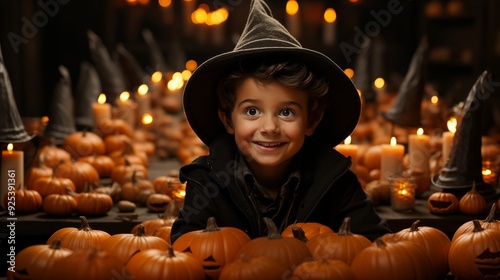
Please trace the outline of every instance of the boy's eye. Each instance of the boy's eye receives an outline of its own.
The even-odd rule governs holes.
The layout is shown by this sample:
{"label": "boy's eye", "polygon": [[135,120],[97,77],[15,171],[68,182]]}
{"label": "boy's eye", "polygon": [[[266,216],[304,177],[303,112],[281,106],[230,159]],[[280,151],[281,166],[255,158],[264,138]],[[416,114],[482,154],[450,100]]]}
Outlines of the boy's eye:
{"label": "boy's eye", "polygon": [[293,111],[290,109],[283,109],[280,114],[281,115],[287,117],[291,116],[293,115]]}
{"label": "boy's eye", "polygon": [[249,108],[245,110],[245,114],[253,116],[258,114],[259,113],[258,109],[257,109],[253,107],[251,108]]}

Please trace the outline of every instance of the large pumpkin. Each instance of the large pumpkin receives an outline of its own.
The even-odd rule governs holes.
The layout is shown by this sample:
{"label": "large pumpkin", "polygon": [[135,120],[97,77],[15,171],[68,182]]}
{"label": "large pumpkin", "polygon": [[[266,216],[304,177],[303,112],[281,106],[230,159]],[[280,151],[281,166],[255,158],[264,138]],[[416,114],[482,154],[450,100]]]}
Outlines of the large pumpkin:
{"label": "large pumpkin", "polygon": [[430,270],[432,266],[428,257],[423,248],[415,243],[410,241],[392,240],[384,236],[377,239],[368,247],[364,249],[356,255],[351,264],[351,268],[357,280],[370,279],[400,279],[411,280],[409,279],[421,280],[436,279],[436,274]]}
{"label": "large pumpkin", "polygon": [[309,279],[322,280],[328,280],[332,279],[341,280],[354,280],[355,278],[353,273],[349,265],[344,262],[340,260],[316,260],[306,261],[298,265],[294,270],[291,275],[291,279],[305,280]]}
{"label": "large pumpkin", "polygon": [[434,272],[436,270],[437,275],[441,277],[445,276],[449,272],[448,259],[448,255],[451,242],[448,236],[440,230],[436,228],[424,226],[419,227],[418,225],[420,221],[416,220],[410,228],[404,229],[396,233],[396,235],[403,240],[411,241],[416,243],[423,247],[427,253],[432,264]]}
{"label": "large pumpkin", "polygon": [[47,241],[47,244],[52,244],[56,240],[61,240],[61,247],[70,249],[74,251],[83,249],[92,248],[97,248],[101,246],[104,241],[111,236],[106,231],[91,229],[89,225],[88,221],[84,216],[80,216],[81,223],[80,228],[70,227],[61,228],[52,234]]}
{"label": "large pumpkin", "polygon": [[315,237],[309,240],[306,244],[314,259],[321,260],[340,260],[350,265],[355,256],[361,251],[372,244],[372,243],[369,239],[362,235],[354,234],[350,231],[350,217],[346,217],[343,222],[343,223],[339,229],[338,233],[326,233]]}
{"label": "large pumpkin", "polygon": [[190,254],[176,251],[169,245],[167,250],[151,249],[143,250],[132,256],[126,265],[126,271],[132,278],[139,279],[172,279],[195,280],[201,280],[205,279],[204,271],[200,261],[195,258]]}
{"label": "large pumpkin", "polygon": [[250,241],[249,236],[243,231],[237,228],[231,227],[218,227],[214,217],[210,217],[207,222],[207,227],[203,230],[197,230],[185,233],[178,238],[172,245],[174,250],[182,252],[189,252],[202,263],[205,272],[207,277],[215,279],[218,277],[221,269],[226,263],[232,260],[236,257],[236,253],[240,250],[243,245]]}
{"label": "large pumpkin", "polygon": [[[489,215],[483,220],[479,222],[484,229],[491,228],[500,229],[500,220],[495,220],[495,212],[497,207],[497,203],[493,203],[490,209]],[[464,233],[473,231],[474,227],[474,224],[472,220],[467,222],[466,222],[459,227],[455,232],[452,238],[452,242],[456,240],[458,237]]]}
{"label": "large pumpkin", "polygon": [[282,237],[272,219],[265,217],[263,219],[267,227],[268,235],[263,237],[257,237],[246,243],[235,256],[239,256],[244,253],[250,257],[269,256],[281,263],[288,268],[291,269],[305,260],[312,258],[311,254],[304,242],[292,237]]}
{"label": "large pumpkin", "polygon": [[245,254],[243,254],[234,261],[228,263],[223,267],[219,276],[219,280],[231,280],[235,279],[242,280],[269,279],[282,279],[284,275],[289,274],[290,270],[280,262],[269,256],[264,255],[255,257],[250,257]]}
{"label": "large pumpkin", "polygon": [[285,230],[280,234],[284,237],[293,237],[293,230],[292,232],[293,227],[301,227],[304,232],[306,238],[310,240],[311,239],[316,236],[325,233],[333,233],[334,231],[329,227],[320,223],[314,222],[298,222],[300,223],[296,223],[292,224],[285,228]]}
{"label": "large pumpkin", "polygon": [[452,274],[459,279],[498,279],[500,275],[500,230],[491,228],[487,229],[482,228],[479,220],[473,220],[474,228],[471,232],[467,232],[463,234],[451,243],[449,254],[449,265]]}

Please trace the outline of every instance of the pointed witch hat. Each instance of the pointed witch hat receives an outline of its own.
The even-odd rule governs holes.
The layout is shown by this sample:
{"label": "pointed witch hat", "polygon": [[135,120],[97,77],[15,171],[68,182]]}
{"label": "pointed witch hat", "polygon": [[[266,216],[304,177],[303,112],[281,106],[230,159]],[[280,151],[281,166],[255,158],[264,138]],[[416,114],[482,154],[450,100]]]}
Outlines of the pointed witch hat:
{"label": "pointed witch hat", "polygon": [[71,85],[71,80],[69,72],[67,68],[61,65],[59,68],[59,72],[61,77],[55,87],[50,107],[49,122],[44,132],[44,138],[49,139],[54,139],[56,145],[61,145],[68,136],[76,131],[75,121],[73,111],[73,101]]}
{"label": "pointed witch hat", "polygon": [[383,117],[394,124],[404,127],[421,127],[421,105],[425,90],[425,84],[427,79],[426,74],[428,42],[426,37],[423,37],[420,42],[418,47],[412,58],[408,71],[399,89],[395,100],[391,108],[386,112],[382,113]]}
{"label": "pointed witch hat", "polygon": [[92,61],[93,61],[100,78],[103,90],[107,97],[108,103],[114,103],[121,93],[127,90],[126,83],[124,80],[121,70],[112,59],[107,48],[104,45],[99,37],[93,31],[88,31],[87,33]]}
{"label": "pointed witch hat", "polygon": [[122,44],[118,44],[116,48],[116,56],[117,64],[120,68],[127,82],[127,87],[130,89],[134,89],[143,84],[148,82],[149,76],[136,59]]}
{"label": "pointed witch hat", "polygon": [[102,88],[98,73],[93,65],[86,61],[82,61],[80,68],[79,76],[75,90],[74,110],[75,118],[75,123],[78,131],[86,129],[86,130],[91,131],[94,127],[92,108],[92,104],[96,102],[100,93],[102,92]]}
{"label": "pointed witch hat", "polygon": [[469,93],[465,103],[462,119],[455,134],[450,154],[443,167],[440,174],[438,174],[432,178],[433,185],[448,192],[454,192],[460,196],[464,194],[475,184],[477,190],[485,196],[491,195],[495,192],[492,187],[483,181],[482,170],[481,140],[482,122],[482,110],[485,96],[489,96],[486,78],[488,74],[485,70],[476,81]]}
{"label": "pointed witch hat", "polygon": [[144,39],[149,48],[150,60],[151,64],[153,64],[149,66],[151,67],[153,71],[160,71],[164,73],[166,73],[169,71],[169,67],[168,67],[161,49],[153,35],[153,34],[149,29],[145,29],[142,33]]}
{"label": "pointed witch hat", "polygon": [[228,134],[218,116],[217,87],[219,83],[230,70],[236,68],[239,63],[258,60],[268,62],[293,61],[304,63],[314,72],[323,74],[330,85],[328,93],[328,105],[319,124],[310,138],[334,147],[350,135],[357,124],[359,119],[361,102],[356,88],[349,77],[327,56],[317,51],[305,48],[294,38],[282,24],[272,17],[271,10],[263,0],[253,0],[250,4],[250,10],[244,30],[233,50],[213,57],[201,64],[193,73],[186,85],[183,97],[183,102],[185,113],[190,125],[200,139],[209,146],[216,137]]}
{"label": "pointed witch hat", "polygon": [[372,56],[371,39],[366,39],[361,48],[360,52],[356,59],[354,65],[354,74],[353,81],[359,90],[360,89],[365,100],[375,100],[375,92],[372,86],[373,79],[372,74]]}
{"label": "pointed witch hat", "polygon": [[20,143],[27,142],[34,138],[35,135],[30,136],[26,131],[14,99],[12,85],[4,61],[0,46],[0,143]]}

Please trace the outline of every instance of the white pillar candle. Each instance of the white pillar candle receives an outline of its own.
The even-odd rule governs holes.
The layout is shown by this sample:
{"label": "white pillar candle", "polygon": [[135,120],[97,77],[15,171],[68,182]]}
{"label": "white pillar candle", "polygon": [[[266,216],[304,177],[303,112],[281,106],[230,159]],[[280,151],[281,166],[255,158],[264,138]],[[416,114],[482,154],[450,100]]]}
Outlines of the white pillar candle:
{"label": "white pillar candle", "polygon": [[413,134],[409,135],[409,153],[409,161],[410,169],[415,172],[426,174],[430,171],[430,167],[429,163],[430,157],[430,136],[423,133],[423,129],[419,127],[417,134]]}
{"label": "white pillar candle", "polygon": [[450,131],[443,132],[442,137],[442,153],[443,165],[445,164],[449,157],[450,152],[453,144],[455,131],[456,131],[457,121],[455,118],[451,118],[447,123],[448,129]]}
{"label": "white pillar candle", "polygon": [[[9,202],[5,206],[4,199],[8,192],[14,191],[16,187],[24,183],[24,155],[23,151],[15,151],[13,148],[13,144],[9,143],[6,150],[2,151],[1,168],[1,183],[0,192],[1,204],[3,208],[8,210]],[[15,204],[11,204],[13,207],[13,211],[15,211]],[[9,200],[15,203],[15,201]]]}
{"label": "white pillar candle", "polygon": [[105,94],[101,93],[98,98],[97,102],[96,102],[92,104],[92,111],[93,115],[94,127],[97,130],[99,130],[101,125],[103,121],[107,119],[111,119],[112,114],[111,111],[111,105],[107,103],[106,102],[106,98]]}
{"label": "white pillar candle", "polygon": [[381,172],[380,181],[387,182],[389,176],[400,173],[402,170],[402,162],[404,155],[404,146],[396,143],[396,137],[391,137],[391,144],[385,144],[381,145]]}
{"label": "white pillar candle", "polygon": [[134,128],[136,124],[136,117],[137,105],[134,101],[130,99],[130,93],[127,91],[125,91],[120,94],[119,99],[115,102],[116,107],[117,117],[122,119],[127,123],[129,124],[131,128]]}
{"label": "white pillar candle", "polygon": [[340,144],[335,147],[336,150],[342,154],[347,157],[351,157],[353,165],[352,168],[357,162],[357,158],[358,146],[354,144],[351,144],[351,136],[349,136],[345,139],[344,144]]}
{"label": "white pillar candle", "polygon": [[286,5],[286,24],[287,28],[291,35],[297,39],[300,39],[301,28],[301,24],[299,10],[299,6],[297,1],[295,0],[289,0]]}
{"label": "white pillar candle", "polygon": [[330,46],[334,45],[336,38],[336,20],[337,16],[335,11],[333,8],[329,8],[325,11],[324,15],[323,28],[323,43],[328,46]]}
{"label": "white pillar candle", "polygon": [[149,92],[149,88],[146,84],[142,84],[144,85],[139,86],[135,95],[135,99],[137,103],[137,120],[141,120],[144,114],[152,112],[151,111],[151,95]]}

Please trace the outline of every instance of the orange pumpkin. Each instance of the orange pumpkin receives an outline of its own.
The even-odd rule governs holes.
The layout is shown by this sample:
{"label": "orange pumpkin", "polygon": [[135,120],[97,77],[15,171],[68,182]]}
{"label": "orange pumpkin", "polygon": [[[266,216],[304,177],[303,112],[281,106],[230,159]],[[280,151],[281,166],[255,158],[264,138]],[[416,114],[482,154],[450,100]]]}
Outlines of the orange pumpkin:
{"label": "orange pumpkin", "polygon": [[471,190],[464,194],[459,201],[459,208],[461,212],[467,215],[474,216],[479,215],[485,212],[487,207],[486,203],[486,199],[477,191],[475,182],[473,184]]}
{"label": "orange pumpkin", "polygon": [[80,192],[84,191],[85,183],[91,185],[99,182],[100,178],[98,173],[92,165],[88,163],[79,161],[77,161],[70,163],[64,163],[59,165],[55,168],[54,173],[57,177],[70,179],[73,183],[75,187],[75,192]]}
{"label": "orange pumpkin", "polygon": [[348,264],[340,260],[334,260],[330,259],[328,260],[322,259],[324,260],[312,260],[303,262],[296,267],[293,271],[291,275],[291,279],[315,279],[319,280],[322,279],[326,280],[330,279],[355,280],[354,274]]}
{"label": "orange pumpkin", "polygon": [[190,254],[176,251],[170,246],[166,249],[150,249],[141,251],[133,255],[127,263],[126,266],[126,270],[131,277],[137,279],[179,279],[192,280],[205,279],[205,275],[200,261],[195,258]]}
{"label": "orange pumpkin", "polygon": [[45,213],[50,216],[69,216],[76,212],[76,200],[71,195],[65,194],[51,194],[44,198],[42,204],[42,208]]}
{"label": "orange pumpkin", "polygon": [[218,280],[231,280],[235,279],[242,280],[269,279],[281,279],[289,270],[289,268],[285,266],[280,262],[269,256],[265,255],[255,257],[251,257],[245,254],[241,254],[235,261],[227,263],[222,269],[219,276]]}
{"label": "orange pumpkin", "polygon": [[150,212],[164,212],[169,203],[173,200],[172,199],[169,195],[162,194],[152,193],[154,194],[149,195],[146,200],[146,205]]}
{"label": "orange pumpkin", "polygon": [[138,202],[141,197],[141,193],[145,191],[149,191],[154,192],[152,183],[148,180],[138,179],[136,175],[138,170],[132,170],[132,176],[131,181],[125,183],[121,186],[121,190],[120,197],[122,200],[126,200],[134,202]]}
{"label": "orange pumpkin", "polygon": [[33,190],[29,190],[25,189],[25,186],[21,184],[21,185],[17,187],[14,191],[10,191],[5,194],[4,201],[4,205],[8,206],[10,202],[15,204],[15,213],[34,213],[40,210],[42,205],[42,197],[37,191]]}
{"label": "orange pumpkin", "polygon": [[334,231],[330,228],[327,226],[320,223],[312,222],[298,222],[300,223],[295,223],[288,226],[285,229],[281,234],[284,237],[294,237],[293,233],[292,231],[293,227],[301,227],[304,232],[306,238],[310,240],[311,239],[316,236],[325,233],[333,233]]}
{"label": "orange pumpkin", "polygon": [[161,238],[168,242],[170,245],[171,241],[171,231],[172,227],[170,226],[165,226],[158,228],[153,235]]}
{"label": "orange pumpkin", "polygon": [[312,256],[305,243],[295,238],[289,237],[282,237],[272,219],[265,217],[263,218],[268,230],[268,235],[264,237],[257,237],[246,243],[239,251],[236,255],[246,254],[250,257],[267,256],[271,257],[282,264],[289,269],[291,269],[305,260],[311,258]]}
{"label": "orange pumpkin", "polygon": [[236,256],[235,254],[240,250],[242,246],[250,241],[249,236],[243,231],[237,228],[231,227],[218,227],[214,217],[210,217],[207,222],[207,227],[203,230],[197,230],[185,233],[178,238],[172,245],[174,250],[182,252],[189,252],[202,263],[205,272],[208,278],[217,279],[221,269],[225,264],[233,260]]}
{"label": "orange pumpkin", "polygon": [[98,135],[94,133],[84,130],[82,131],[75,132],[66,137],[63,143],[62,147],[71,154],[72,158],[77,159],[81,157],[95,155],[93,154],[101,155],[105,154],[105,147],[103,139]]}
{"label": "orange pumpkin", "polygon": [[30,189],[39,178],[48,177],[52,176],[53,172],[53,168],[52,167],[48,167],[45,163],[44,156],[40,156],[39,159],[38,164],[29,168],[28,172],[26,176],[26,183],[25,185],[29,187]]}
{"label": "orange pumpkin", "polygon": [[47,241],[47,244],[52,244],[56,240],[60,240],[61,247],[69,249],[75,251],[83,249],[92,248],[99,248],[105,240],[111,236],[107,232],[100,230],[91,229],[89,225],[88,221],[85,216],[80,216],[80,221],[81,223],[80,228],[70,227],[61,228],[52,234]]}
{"label": "orange pumpkin", "polygon": [[33,185],[31,189],[36,191],[45,199],[48,195],[55,194],[66,194],[68,190],[74,191],[75,189],[74,183],[70,179],[66,178],[57,178],[54,172],[51,177],[43,177],[38,179]]}
{"label": "orange pumpkin", "polygon": [[101,216],[106,214],[112,209],[113,205],[113,200],[109,195],[105,194],[89,192],[84,192],[86,193],[81,193],[75,194],[75,199],[77,203],[77,207],[76,211],[79,215],[92,216]]}
{"label": "orange pumpkin", "polygon": [[146,167],[142,165],[136,164],[130,164],[127,160],[124,165],[116,166],[112,171],[110,177],[113,182],[116,182],[122,185],[128,182],[132,181],[132,176],[135,172],[136,179],[148,179],[149,173]]}
{"label": "orange pumpkin", "polygon": [[178,214],[178,205],[173,200],[167,207],[162,215],[155,219],[143,221],[143,222],[133,227],[131,233],[137,233],[139,226],[143,225],[146,235],[152,235],[160,228],[166,226],[172,226]]}
{"label": "orange pumpkin", "polygon": [[459,200],[454,194],[445,192],[436,192],[431,194],[427,200],[427,207],[430,213],[439,215],[444,214],[452,214],[458,211],[459,205]]}
{"label": "orange pumpkin", "polygon": [[126,135],[120,134],[113,134],[105,137],[103,141],[104,141],[105,146],[106,154],[110,154],[117,153],[121,154],[125,148],[127,144],[131,142],[132,141],[130,137]]}
{"label": "orange pumpkin", "polygon": [[49,145],[43,146],[40,150],[38,156],[39,160],[44,163],[47,167],[51,168],[56,165],[62,162],[71,162],[71,154],[64,149],[60,148],[55,145],[54,139],[52,139]]}
{"label": "orange pumpkin", "polygon": [[115,166],[115,162],[108,156],[104,155],[90,155],[92,156],[87,156],[79,158],[78,161],[84,162],[88,163],[93,166],[98,173],[100,178],[109,178],[111,174],[111,173]]}
{"label": "orange pumpkin", "polygon": [[[490,209],[489,215],[487,216],[485,220],[480,221],[481,226],[485,229],[490,228],[499,229],[500,231],[500,220],[495,220],[495,212],[497,207],[497,203],[493,203]],[[466,222],[459,227],[455,232],[452,238],[452,242],[456,240],[459,236],[467,232],[471,232],[474,228],[474,225],[472,220],[467,222]]]}

